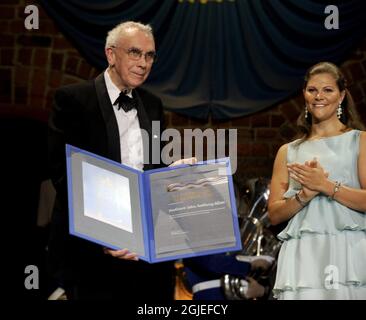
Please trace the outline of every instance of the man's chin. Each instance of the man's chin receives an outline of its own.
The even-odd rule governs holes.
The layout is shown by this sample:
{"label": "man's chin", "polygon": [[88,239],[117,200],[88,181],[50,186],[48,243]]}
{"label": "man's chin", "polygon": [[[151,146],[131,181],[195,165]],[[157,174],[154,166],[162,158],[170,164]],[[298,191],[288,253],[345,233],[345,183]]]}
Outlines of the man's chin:
{"label": "man's chin", "polygon": [[130,81],[129,83],[129,87],[131,88],[135,88],[140,86],[144,83],[145,79],[137,81],[136,80],[134,81]]}

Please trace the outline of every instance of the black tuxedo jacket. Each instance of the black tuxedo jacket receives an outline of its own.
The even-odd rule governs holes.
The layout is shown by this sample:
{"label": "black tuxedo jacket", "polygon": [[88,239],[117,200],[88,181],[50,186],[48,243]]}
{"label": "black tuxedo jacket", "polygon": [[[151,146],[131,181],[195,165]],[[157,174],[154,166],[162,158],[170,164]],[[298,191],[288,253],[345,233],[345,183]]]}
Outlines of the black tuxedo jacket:
{"label": "black tuxedo jacket", "polygon": [[[166,299],[172,297],[173,283],[173,269],[171,263],[163,263],[150,265],[144,262],[127,261],[117,259],[103,253],[103,247],[87,241],[68,235],[68,218],[66,176],[65,145],[67,143],[119,162],[121,161],[121,154],[118,127],[102,72],[96,79],[84,83],[71,85],[58,89],[55,94],[55,102],[49,122],[48,146],[50,175],[57,192],[56,200],[51,225],[51,233],[49,245],[49,265],[51,273],[66,289],[72,288],[80,291],[75,296],[96,298],[103,297],[112,298],[121,297],[129,299],[139,299],[143,297],[149,297]],[[141,128],[145,129],[149,133],[150,139],[149,153],[151,162],[152,145],[151,141],[152,121],[160,121],[162,131],[164,127],[164,117],[161,100],[144,89],[138,88],[133,91],[138,100],[137,114]],[[155,168],[150,164],[146,164],[143,170]],[[161,295],[157,296],[154,292],[158,285]]]}

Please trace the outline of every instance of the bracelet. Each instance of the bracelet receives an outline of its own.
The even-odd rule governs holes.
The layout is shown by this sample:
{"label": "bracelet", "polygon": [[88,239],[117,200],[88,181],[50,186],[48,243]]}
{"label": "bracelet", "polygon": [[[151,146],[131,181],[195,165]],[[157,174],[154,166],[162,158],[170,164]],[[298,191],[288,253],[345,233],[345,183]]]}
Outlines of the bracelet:
{"label": "bracelet", "polygon": [[298,191],[295,195],[295,198],[298,203],[303,207],[305,207],[308,203],[310,201],[304,201],[300,198],[299,194],[301,191],[302,190]]}
{"label": "bracelet", "polygon": [[334,200],[334,198],[336,194],[339,190],[341,186],[341,183],[338,181],[336,181],[335,184],[333,191],[333,194],[327,198],[330,200]]}

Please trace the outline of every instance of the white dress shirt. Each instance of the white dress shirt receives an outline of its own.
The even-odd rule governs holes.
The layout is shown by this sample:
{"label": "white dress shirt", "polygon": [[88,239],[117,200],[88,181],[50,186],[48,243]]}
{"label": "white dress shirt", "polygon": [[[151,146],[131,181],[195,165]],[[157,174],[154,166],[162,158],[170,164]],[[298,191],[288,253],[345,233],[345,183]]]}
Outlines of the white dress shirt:
{"label": "white dress shirt", "polygon": [[[139,170],[143,170],[143,142],[139,122],[137,115],[137,110],[133,109],[127,112],[122,109],[118,110],[118,104],[113,106],[114,113],[117,121],[119,133],[120,141],[121,159],[121,163]],[[105,82],[112,106],[120,94],[120,90],[118,88],[112,81],[108,73],[108,69],[104,73]],[[132,93],[127,94],[132,98]]]}

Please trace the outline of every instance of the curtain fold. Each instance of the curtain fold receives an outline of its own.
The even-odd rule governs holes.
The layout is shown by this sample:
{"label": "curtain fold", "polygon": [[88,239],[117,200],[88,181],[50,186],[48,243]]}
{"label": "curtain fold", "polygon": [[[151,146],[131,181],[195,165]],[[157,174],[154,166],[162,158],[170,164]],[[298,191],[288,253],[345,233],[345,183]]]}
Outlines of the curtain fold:
{"label": "curtain fold", "polygon": [[250,114],[266,108],[287,97],[300,88],[305,70],[314,63],[325,60],[340,63],[366,34],[365,21],[366,17],[364,0],[332,1],[339,9],[339,29],[326,30],[324,22],[329,14],[323,13],[329,1],[295,0],[163,0],[55,0],[51,1],[41,0],[42,6],[89,63],[101,70],[107,66],[104,54],[104,45],[107,32],[115,25],[122,21],[133,20],[151,24],[156,38],[158,60],[154,65],[149,78],[144,86],[161,97],[166,108],[195,118],[207,118],[210,112],[214,119],[228,119]]}

